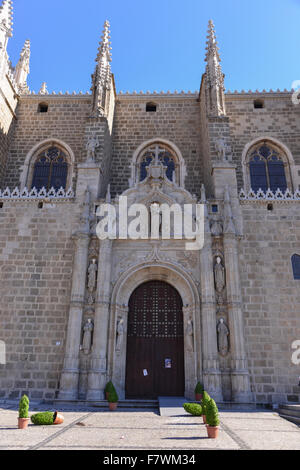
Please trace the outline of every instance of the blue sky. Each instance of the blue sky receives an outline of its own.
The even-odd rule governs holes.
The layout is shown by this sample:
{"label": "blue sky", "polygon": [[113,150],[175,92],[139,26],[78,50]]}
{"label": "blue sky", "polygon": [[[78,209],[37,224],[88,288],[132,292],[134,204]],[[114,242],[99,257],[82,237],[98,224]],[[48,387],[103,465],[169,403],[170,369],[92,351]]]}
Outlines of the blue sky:
{"label": "blue sky", "polygon": [[109,20],[111,25],[113,63],[112,68],[115,76],[117,91],[178,90],[199,90],[201,76],[205,69],[205,44],[208,20],[212,18],[215,24],[227,89],[234,90],[291,88],[292,82],[300,79],[299,55],[300,35],[300,0],[100,0],[14,0],[14,37],[9,41],[8,52],[12,61],[15,65],[24,42],[28,38],[32,43],[31,70],[28,82],[31,89],[38,91],[43,80],[47,82],[49,91],[89,91],[99,41],[105,19]]}

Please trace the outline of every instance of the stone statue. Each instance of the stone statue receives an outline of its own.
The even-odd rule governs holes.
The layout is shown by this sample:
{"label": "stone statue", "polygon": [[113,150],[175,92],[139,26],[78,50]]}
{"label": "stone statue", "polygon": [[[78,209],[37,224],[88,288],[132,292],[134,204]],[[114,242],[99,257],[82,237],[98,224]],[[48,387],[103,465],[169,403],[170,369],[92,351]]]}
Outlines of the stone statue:
{"label": "stone statue", "polygon": [[226,285],[225,274],[225,269],[223,265],[222,266],[222,261],[220,257],[217,257],[215,266],[214,267],[215,287],[217,292],[220,293],[223,291]]}
{"label": "stone statue", "polygon": [[116,351],[120,352],[122,347],[124,332],[124,319],[122,318],[118,321],[117,326],[117,338],[116,347]]}
{"label": "stone statue", "polygon": [[97,269],[96,259],[92,259],[92,263],[90,265],[88,269],[88,288],[89,292],[93,292],[96,286],[96,281],[97,273],[98,267]]}
{"label": "stone statue", "polygon": [[83,341],[82,348],[85,355],[86,353],[86,355],[90,353],[92,342],[92,335],[94,327],[93,323],[91,319],[88,319],[83,328]]}
{"label": "stone statue", "polygon": [[221,318],[217,326],[218,345],[218,349],[219,353],[223,356],[226,356],[229,351],[229,330],[226,324],[225,323],[223,318]]}
{"label": "stone statue", "polygon": [[96,147],[97,149],[100,145],[99,139],[98,138],[95,133],[93,135],[89,137],[89,138],[86,145],[87,155],[87,162],[94,162],[95,160],[95,155]]}
{"label": "stone statue", "polygon": [[216,141],[215,146],[217,152],[218,158],[222,161],[226,161],[226,145],[224,140],[220,138]]}
{"label": "stone statue", "polygon": [[191,319],[189,319],[187,323],[186,333],[186,337],[187,349],[189,352],[194,352],[194,332],[193,323]]}

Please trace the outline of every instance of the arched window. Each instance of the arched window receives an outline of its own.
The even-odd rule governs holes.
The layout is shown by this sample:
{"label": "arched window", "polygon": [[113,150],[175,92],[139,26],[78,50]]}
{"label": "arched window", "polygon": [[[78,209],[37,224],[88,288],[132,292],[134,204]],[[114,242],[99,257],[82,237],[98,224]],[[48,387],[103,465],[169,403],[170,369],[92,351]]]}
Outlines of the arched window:
{"label": "arched window", "polygon": [[158,158],[159,161],[162,162],[165,167],[167,167],[166,174],[167,178],[172,182],[174,171],[176,180],[178,176],[178,164],[176,156],[172,150],[165,145],[160,144],[156,144],[146,148],[140,155],[138,161],[139,181],[145,180],[147,176],[147,171],[146,169],[155,158]]}
{"label": "arched window", "polygon": [[65,154],[58,146],[52,146],[41,152],[35,161],[33,171],[32,184],[30,185],[40,191],[44,186],[46,190],[50,190],[52,187],[56,190],[62,188],[66,189],[68,173],[68,162]]}
{"label": "arched window", "polygon": [[288,181],[290,181],[289,170],[288,164],[282,151],[274,145],[268,142],[261,142],[250,149],[248,156],[248,161],[251,187],[256,193],[260,188],[264,191],[270,189],[275,192],[279,189],[283,192],[285,192],[288,186]]}
{"label": "arched window", "polygon": [[294,279],[296,280],[300,280],[300,255],[294,254],[292,257],[292,264]]}

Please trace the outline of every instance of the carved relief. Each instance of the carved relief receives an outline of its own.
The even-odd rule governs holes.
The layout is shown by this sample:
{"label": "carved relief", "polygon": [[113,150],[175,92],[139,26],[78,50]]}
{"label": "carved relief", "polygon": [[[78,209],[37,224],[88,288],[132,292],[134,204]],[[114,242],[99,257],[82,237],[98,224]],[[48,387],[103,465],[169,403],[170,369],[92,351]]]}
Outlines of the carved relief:
{"label": "carved relief", "polygon": [[211,224],[211,232],[212,236],[218,237],[222,235],[223,233],[223,226],[222,222],[218,220],[213,220]]}
{"label": "carved relief", "polygon": [[194,352],[194,329],[192,319],[190,318],[187,323],[185,338],[187,346],[186,349],[190,352]]}
{"label": "carved relief", "polygon": [[96,137],[96,133],[93,134],[93,135],[89,137],[86,145],[87,155],[86,163],[94,162],[95,161],[95,157],[96,149],[100,146],[100,142],[97,136]]}
{"label": "carved relief", "polygon": [[124,320],[123,318],[119,318],[117,324],[117,330],[116,347],[116,351],[118,352],[122,351],[123,340],[124,336]]}

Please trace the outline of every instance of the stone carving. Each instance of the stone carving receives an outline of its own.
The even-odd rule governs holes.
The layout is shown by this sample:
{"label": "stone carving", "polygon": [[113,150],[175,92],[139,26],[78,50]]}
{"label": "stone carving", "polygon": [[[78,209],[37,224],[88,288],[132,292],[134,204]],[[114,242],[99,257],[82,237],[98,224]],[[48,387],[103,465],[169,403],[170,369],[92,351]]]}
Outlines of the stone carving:
{"label": "stone carving", "polygon": [[124,333],[124,320],[125,319],[121,318],[118,320],[117,327],[117,332],[116,351],[119,352],[120,352],[122,348]]}
{"label": "stone carving", "polygon": [[218,323],[217,327],[218,347],[219,354],[223,356],[223,357],[226,356],[229,351],[229,330],[223,318],[221,318]]}
{"label": "stone carving", "polygon": [[215,288],[218,294],[222,293],[226,285],[225,273],[225,269],[222,263],[222,259],[218,256],[216,260],[216,263],[214,267],[214,268]]}
{"label": "stone carving", "polygon": [[87,155],[87,160],[86,160],[88,163],[96,161],[95,160],[95,154],[96,150],[100,145],[99,139],[98,138],[95,133],[91,136],[90,136],[88,140],[86,145]]}
{"label": "stone carving", "polygon": [[218,158],[222,161],[227,161],[226,156],[226,154],[227,148],[224,140],[220,138],[216,141],[215,146],[217,152]]}
{"label": "stone carving", "polygon": [[222,235],[223,231],[223,223],[222,225],[221,221],[216,220],[212,222],[211,227],[211,234],[214,236],[218,236]]}
{"label": "stone carving", "polygon": [[192,352],[194,352],[194,332],[193,323],[191,319],[189,319],[187,323],[186,333],[186,337],[187,351]]}
{"label": "stone carving", "polygon": [[89,292],[93,292],[96,286],[96,281],[98,268],[96,263],[96,259],[92,259],[92,263],[90,265],[88,269],[88,288]]}
{"label": "stone carving", "polygon": [[82,349],[84,353],[86,355],[90,353],[92,344],[92,335],[94,327],[93,323],[91,319],[88,319],[83,328],[83,340]]}

